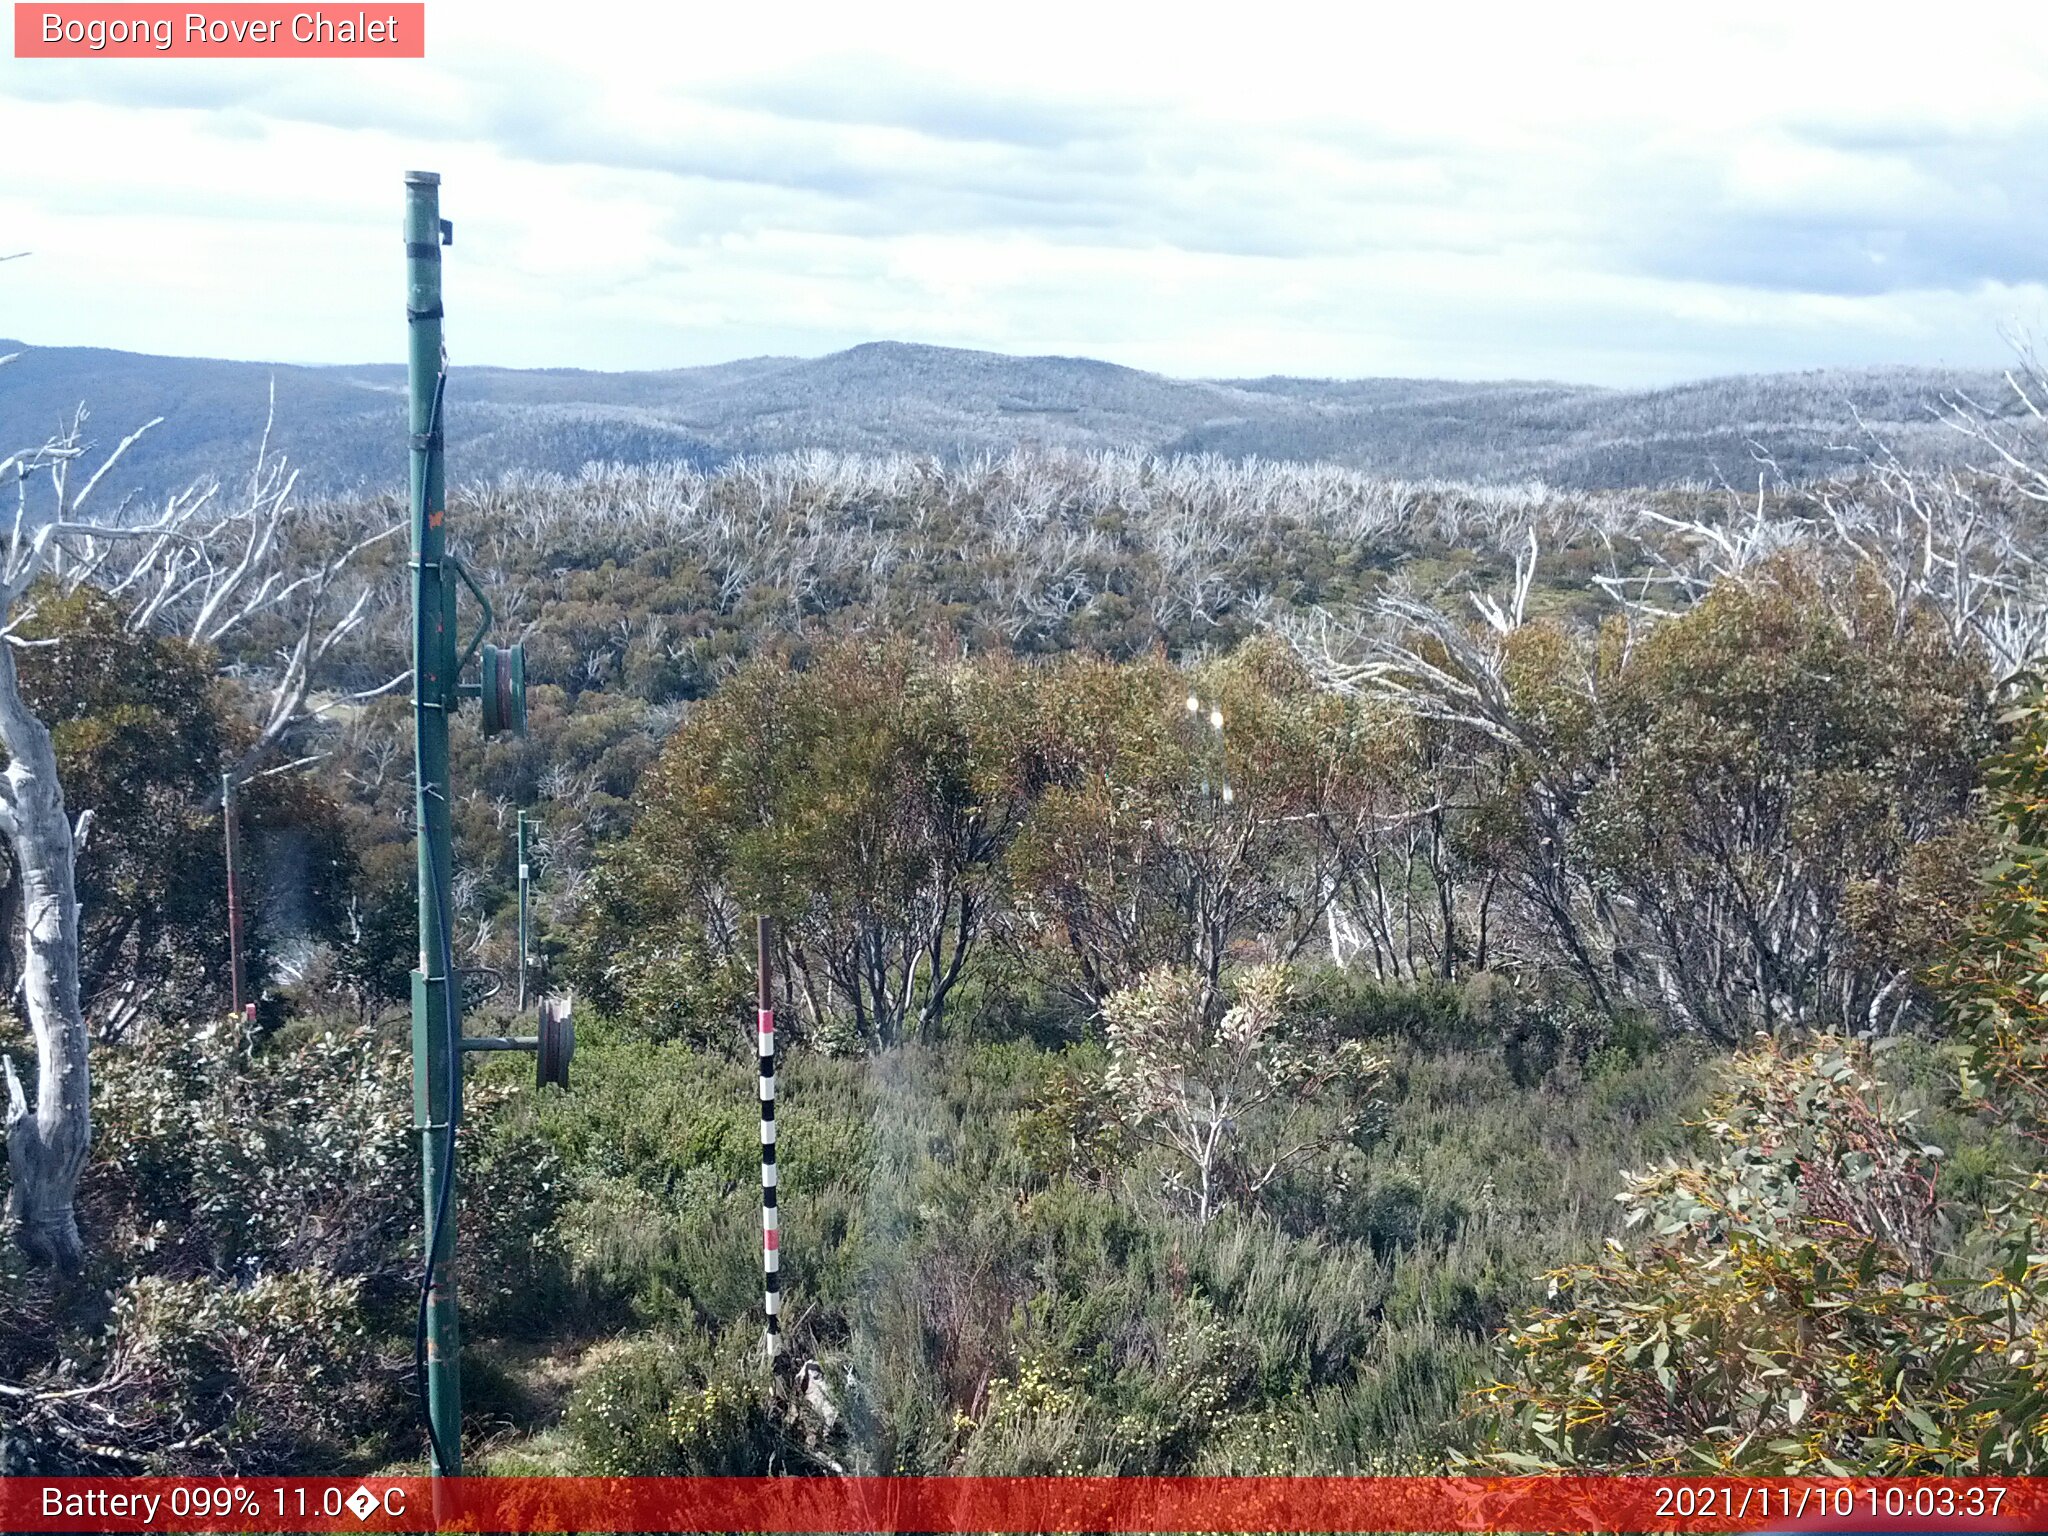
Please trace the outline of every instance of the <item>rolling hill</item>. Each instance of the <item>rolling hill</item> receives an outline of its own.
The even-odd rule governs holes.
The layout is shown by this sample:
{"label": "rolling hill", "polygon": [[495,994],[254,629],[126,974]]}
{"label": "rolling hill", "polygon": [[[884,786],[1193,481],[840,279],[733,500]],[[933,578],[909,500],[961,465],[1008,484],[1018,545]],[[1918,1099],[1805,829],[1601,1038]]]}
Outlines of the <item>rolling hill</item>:
{"label": "rolling hill", "polygon": [[[1815,474],[1842,462],[1862,423],[1914,459],[1952,454],[1955,437],[1932,418],[1941,390],[1961,385],[1994,400],[2002,388],[1995,377],[1903,368],[1747,376],[1634,392],[1543,382],[1462,383],[1431,380],[1178,379],[1083,358],[1028,357],[878,341],[816,359],[766,357],[678,370],[621,373],[458,367],[449,380],[450,476],[485,478],[516,468],[571,472],[590,460],[720,462],[735,456],[814,448],[861,452],[908,451],[957,458],[1021,447],[1115,448],[1333,462],[1390,476],[1494,482],[1532,480],[1582,488],[1750,477],[1752,444],[1763,446],[1789,474]],[[109,490],[154,497],[198,477],[233,476],[250,460],[275,383],[274,443],[300,465],[305,494],[399,488],[404,475],[404,371],[398,364],[316,367],[180,358],[0,341],[0,351],[21,354],[0,372],[0,421],[9,447],[38,440],[86,405],[96,441],[106,446],[151,417],[164,419],[133,451]]]}

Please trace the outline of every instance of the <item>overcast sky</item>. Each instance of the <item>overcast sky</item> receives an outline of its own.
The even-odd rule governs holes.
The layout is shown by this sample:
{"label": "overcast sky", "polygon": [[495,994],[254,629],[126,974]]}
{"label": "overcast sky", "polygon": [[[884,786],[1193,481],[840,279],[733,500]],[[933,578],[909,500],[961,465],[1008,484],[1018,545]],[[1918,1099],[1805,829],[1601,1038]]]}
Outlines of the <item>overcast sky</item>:
{"label": "overcast sky", "polygon": [[2002,363],[2006,332],[2048,330],[2048,22],[2038,5],[1820,6],[1233,4],[751,5],[429,0],[426,62],[0,61],[0,250],[34,254],[0,266],[0,337],[293,362],[401,358],[400,172],[438,169],[458,238],[447,267],[450,348],[457,361],[612,368],[677,366],[765,353],[816,354],[880,337],[1026,353],[1078,353],[1181,375],[1520,376],[1635,385],[1730,372],[1881,362]]}

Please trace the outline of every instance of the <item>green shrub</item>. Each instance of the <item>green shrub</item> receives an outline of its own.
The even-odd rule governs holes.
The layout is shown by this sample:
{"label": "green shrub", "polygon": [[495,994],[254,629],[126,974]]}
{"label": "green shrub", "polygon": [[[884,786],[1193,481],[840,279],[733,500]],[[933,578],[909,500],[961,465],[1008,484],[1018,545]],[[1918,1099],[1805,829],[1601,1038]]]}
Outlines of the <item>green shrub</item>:
{"label": "green shrub", "polygon": [[418,1215],[417,1156],[412,1133],[407,1050],[395,1038],[365,1024],[301,1023],[286,1036],[262,1045],[236,1022],[220,1018],[182,1029],[146,1031],[131,1047],[102,1053],[95,1063],[97,1145],[84,1190],[96,1228],[106,1233],[110,1257],[176,1276],[254,1277],[298,1268],[375,1278],[404,1267],[401,1241]]}
{"label": "green shrub", "polygon": [[528,1065],[522,1060],[486,1073],[472,1065],[465,1095],[465,1126],[460,1149],[461,1227],[456,1268],[466,1330],[493,1333],[542,1334],[558,1326],[570,1297],[570,1269],[558,1218],[569,1191],[562,1158],[535,1123]]}
{"label": "green shrub", "polygon": [[568,1410],[567,1425],[579,1451],[579,1469],[595,1476],[761,1476],[777,1470],[786,1449],[777,1417],[759,1334],[741,1326],[715,1338],[697,1334],[658,1333],[611,1345],[587,1373]]}
{"label": "green shrub", "polygon": [[1118,1116],[1115,1098],[1103,1085],[1105,1064],[1099,1051],[1078,1049],[1066,1051],[1052,1068],[1035,1104],[1016,1119],[1017,1146],[1034,1174],[1043,1179],[1070,1177],[1097,1184],[1119,1172],[1130,1145],[1129,1130]]}
{"label": "green shrub", "polygon": [[93,1350],[85,1381],[31,1381],[30,1390],[50,1392],[14,1402],[11,1428],[18,1450],[46,1473],[117,1469],[131,1472],[295,1470],[352,1453],[366,1427],[388,1422],[397,1406],[373,1346],[358,1281],[332,1281],[310,1273],[267,1276],[249,1285],[146,1277],[125,1282],[113,1294],[106,1334]]}
{"label": "green shrub", "polygon": [[1346,968],[1323,966],[1299,970],[1289,1010],[1324,1022],[1338,1038],[1350,1040],[1401,1040],[1428,1047],[1461,1048],[1478,1038],[1488,1038],[1485,1022],[1467,1018],[1459,988],[1433,980],[1417,983],[1389,982]]}

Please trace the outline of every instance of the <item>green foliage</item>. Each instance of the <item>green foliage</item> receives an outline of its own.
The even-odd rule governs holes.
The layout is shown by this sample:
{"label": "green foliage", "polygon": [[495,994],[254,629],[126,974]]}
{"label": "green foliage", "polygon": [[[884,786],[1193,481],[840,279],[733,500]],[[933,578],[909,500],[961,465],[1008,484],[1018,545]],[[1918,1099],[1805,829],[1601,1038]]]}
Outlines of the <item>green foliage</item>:
{"label": "green foliage", "polygon": [[1495,634],[1423,612],[1395,665],[1453,751],[1434,771],[1440,794],[1470,797],[1451,839],[1465,862],[1439,862],[1430,877],[1453,907],[1483,908],[1492,927],[1539,962],[1522,969],[1569,972],[1598,1011],[1657,1015],[1731,1047],[1757,1032],[1889,1027],[1927,1012],[1905,975],[1941,936],[1901,917],[1900,887],[1941,888],[1940,862],[1956,859],[1988,734],[1989,675],[1984,661],[1931,606],[1898,600],[1869,572],[1801,552],[1782,555],[1716,584],[1688,609],[1643,627],[1615,617],[1593,636],[1548,618]]}
{"label": "green foliage", "polygon": [[378,1379],[359,1280],[335,1280],[315,1272],[288,1272],[241,1284],[150,1276],[130,1281],[114,1294],[103,1374],[121,1383],[120,1448],[137,1468],[186,1470],[206,1465],[238,1471],[297,1471],[310,1457],[331,1459],[351,1451],[367,1424],[393,1410],[389,1387]]}
{"label": "green foliage", "polygon": [[231,1279],[314,1267],[341,1276],[386,1272],[416,1210],[407,1051],[367,1029],[304,1028],[272,1049],[260,1045],[242,1026],[224,1017],[183,1031],[148,1030],[128,1048],[101,1053],[95,1110],[100,1151],[85,1193],[108,1258],[126,1264],[147,1259],[154,1272]]}
{"label": "green foliage", "polygon": [[1387,1064],[1358,1040],[1339,1040],[1287,1008],[1288,975],[1282,966],[1255,966],[1232,977],[1229,996],[1218,995],[1195,973],[1161,969],[1108,999],[1104,1009],[1111,1058],[1103,1086],[1137,1134],[1175,1159],[1168,1186],[1190,1199],[1198,1219],[1205,1222],[1231,1199],[1249,1204],[1296,1163],[1351,1141],[1367,1127]]}
{"label": "green foliage", "polygon": [[939,1026],[959,985],[1001,969],[1064,993],[1085,1014],[1160,966],[1194,967],[1215,987],[1228,964],[1293,958],[1325,940],[1371,979],[1323,984],[1370,1014],[1365,986],[1430,980],[1445,992],[1491,970],[1517,1001],[1453,1021],[1411,986],[1388,996],[1427,1011],[1394,1025],[1412,1038],[1497,1039],[1526,1079],[1635,1054],[1644,1032],[1684,1028],[1729,1045],[1751,1033],[1922,1019],[1927,997],[1906,977],[1950,932],[1927,899],[1955,889],[1971,848],[1966,812],[1986,734],[1985,668],[1933,614],[1901,605],[1865,574],[1789,555],[1718,585],[1691,608],[1628,637],[1617,621],[1596,635],[1540,619],[1481,643],[1447,620],[1413,639],[1411,672],[1472,694],[1477,713],[1332,696],[1285,649],[1261,640],[1195,668],[1157,658],[937,661],[896,643],[826,642],[802,665],[755,661],[691,714],[645,782],[640,828],[602,859],[577,942],[577,978],[603,1007],[656,1037],[710,1040],[706,1019],[740,1008],[750,959],[740,915],[765,905],[782,915],[792,1004],[821,1038],[873,1044]]}
{"label": "green foliage", "polygon": [[1202,668],[1174,668],[1153,656],[1122,666],[1076,657],[1031,673],[1035,750],[1046,768],[1007,864],[1012,906],[1003,934],[1019,951],[1041,957],[1059,983],[1090,1010],[1161,966],[1196,967],[1212,988],[1240,949],[1269,960],[1292,958],[1314,937],[1342,850],[1341,829],[1370,802],[1386,770],[1362,711],[1318,689],[1292,652],[1262,639]]}
{"label": "green foliage", "polygon": [[[573,1290],[557,1315],[580,1336],[618,1339],[587,1353],[570,1416],[570,1466],[818,1470],[820,1456],[853,1472],[1429,1470],[1468,1433],[1454,1423],[1460,1395],[1486,1364],[1485,1334],[1530,1295],[1536,1265],[1590,1251],[1608,1223],[1596,1194],[1616,1163],[1666,1148],[1693,1069],[1665,1053],[1569,1094],[1514,1084],[1498,1050],[1451,1055],[1394,1042],[1384,1138],[1340,1151],[1340,1170],[1304,1161],[1269,1186],[1259,1208],[1196,1224],[1154,1194],[1164,1167],[1133,1146],[1100,1093],[1103,1047],[957,1041],[842,1059],[797,1049],[784,1062],[779,1118],[786,1334],[792,1364],[815,1360],[842,1419],[831,1435],[787,1391],[761,1402],[756,1156],[749,1063],[600,1033],[580,1056],[577,1092],[522,1099],[510,1108],[562,1161],[560,1225]],[[747,1389],[736,1397],[707,1395],[728,1380]]]}
{"label": "green foliage", "polygon": [[1921,1143],[1851,1046],[1825,1039],[1794,1057],[1767,1046],[1739,1059],[1706,1125],[1714,1156],[1702,1162],[1672,1162],[1632,1178],[1622,1198],[1629,1223],[1653,1234],[1648,1246],[1630,1250],[1614,1239],[1602,1261],[1553,1275],[1550,1306],[1517,1324],[1504,1345],[1512,1373],[1488,1392],[1548,1463],[1615,1470],[1730,1469],[1794,1473],[1930,1471],[1973,1456],[1991,1421],[1974,1407],[2010,1370],[1972,1336],[1984,1276],[1954,1275],[1943,1261],[1931,1148]]}
{"label": "green foliage", "polygon": [[[66,1297],[47,1280],[0,1271],[0,1380],[23,1386],[0,1427],[43,1470],[289,1470],[344,1465],[407,1443],[413,1421],[405,1399],[418,1261],[419,1183],[405,1044],[363,1022],[297,1020],[266,1036],[220,1016],[185,1031],[147,1029],[96,1057],[95,1155],[82,1189],[83,1220],[95,1237],[93,1287]],[[533,1097],[495,1072],[475,1072],[469,1087],[462,1147],[464,1196],[457,1274],[467,1335],[476,1341],[554,1326],[572,1297],[558,1217],[560,1164],[522,1107]]]}
{"label": "green foliage", "polygon": [[1118,1171],[1128,1148],[1129,1134],[1119,1110],[1117,1095],[1105,1082],[1105,1070],[1096,1052],[1084,1046],[1068,1050],[1050,1073],[1036,1104],[1018,1118],[1016,1133],[1018,1147],[1032,1171],[1042,1179],[1065,1177],[1100,1184]]}
{"label": "green foliage", "polygon": [[411,975],[419,956],[418,898],[411,868],[404,877],[362,883],[347,913],[343,929],[334,944],[331,964],[332,984],[350,1003],[360,1018],[373,1018],[393,1005],[410,1001]]}
{"label": "green foliage", "polygon": [[[715,479],[600,473],[580,485],[478,490],[470,507],[503,611],[534,614],[533,735],[515,743],[457,730],[461,964],[504,964],[513,806],[545,800],[545,911],[585,1008],[574,1094],[529,1093],[517,1062],[475,1068],[464,1142],[464,1327],[491,1360],[491,1412],[548,1433],[574,1471],[1430,1471],[1479,1446],[1457,1411],[1510,1316],[1527,1348],[1497,1389],[1505,1407],[1600,1389],[1599,1418],[1531,1409],[1520,1455],[1818,1467],[1847,1440],[1871,1465],[1946,1466],[1976,1454],[1936,1411],[2006,1416],[2031,1364],[1941,1354],[2002,1304],[2032,1331],[2031,1269],[2003,1270],[2032,1218],[2000,1168],[2016,1137],[1954,1140],[1961,1113],[1916,1079],[1913,1120],[1851,1051],[1835,1066],[1787,1046],[1741,1065],[1738,1093],[1690,1132],[1702,1064],[1673,1039],[1923,1020],[1926,995],[1905,979],[1963,925],[1985,676],[1949,633],[1824,560],[1774,561],[1626,638],[1592,590],[1583,508],[1404,489],[1383,507],[1312,470],[1237,475],[1228,507],[1199,473],[1140,462],[779,468]],[[301,926],[339,939],[304,991],[339,990],[361,1025],[140,1032],[101,1060],[101,1136],[86,1199],[119,1315],[77,1316],[6,1275],[0,1377],[42,1389],[86,1381],[172,1466],[177,1423],[200,1427],[202,1466],[401,1455],[416,1448],[401,1389],[419,1216],[401,1045],[368,1024],[403,995],[415,945],[402,700],[339,711],[334,767],[349,809],[254,789],[246,811],[279,870],[312,856]],[[207,698],[206,661],[53,608],[78,633],[51,696],[79,782],[101,798],[107,921],[127,902],[183,927],[119,928],[114,969],[162,958],[158,996],[207,1012],[216,974],[204,804],[171,792],[234,738],[233,710]],[[1330,692],[1215,579],[1281,607],[1370,595],[1402,560],[1423,587],[1507,574],[1486,533],[1504,515],[1561,519],[1568,547],[1544,553],[1530,623],[1482,648],[1450,620],[1417,654],[1474,690],[1458,712]],[[751,914],[778,917],[785,1326],[839,1425],[761,1367]],[[1983,949],[1975,1087],[1990,1099],[2032,1082],[2041,979],[2031,833],[2017,834],[1998,959]],[[1653,1165],[1632,1203],[1653,1241],[1603,1258],[1614,1168]],[[1610,1325],[1634,1344],[1679,1286],[1704,1299],[1634,1359],[1589,1366]],[[401,667],[398,608],[349,641],[368,682]],[[1172,536],[1214,513],[1243,546],[1174,563]],[[1840,1321],[1867,1262],[1896,1298]],[[164,1401],[125,1399],[109,1370],[120,1350]],[[89,1460],[45,1411],[32,1431],[53,1459]],[[1683,1417],[1716,1408],[1768,1428],[1750,1441]],[[1533,1314],[1535,1269],[1563,1265],[1558,1302]],[[1044,535],[1068,539],[1068,565],[1029,569]],[[1210,1134],[1194,1154],[1159,1133],[1179,1117]],[[272,1358],[303,1363],[317,1395],[267,1373]],[[1881,1401],[1903,1390],[1946,1440]],[[1791,1435],[1788,1380],[1814,1383]],[[1988,1456],[2029,1466],[2025,1435]]]}
{"label": "green foliage", "polygon": [[782,1448],[769,1375],[761,1359],[758,1337],[743,1342],[742,1329],[715,1341],[694,1335],[652,1334],[628,1340],[603,1352],[582,1380],[567,1413],[567,1425],[579,1451],[579,1470],[590,1476],[761,1476],[776,1470]]}
{"label": "green foliage", "polygon": [[1494,1042],[1499,1036],[1486,1022],[1469,1020],[1458,989],[1432,980],[1417,984],[1383,980],[1357,969],[1332,966],[1297,967],[1287,1003],[1289,1010],[1326,1022],[1328,1029],[1339,1038],[1386,1042],[1401,1041],[1450,1051]]}
{"label": "green foliage", "polygon": [[[455,1278],[461,1292],[464,1328],[487,1337],[529,1338],[549,1335],[573,1308],[574,1286],[568,1246],[561,1219],[572,1185],[561,1155],[536,1120],[530,1062],[521,1057],[486,1071],[472,1063],[465,1093],[463,1133],[459,1139],[462,1200]],[[409,1200],[411,1237],[417,1242],[418,1207]],[[403,1248],[408,1264],[418,1263],[414,1250]]]}
{"label": "green foliage", "polygon": [[1031,769],[1015,757],[1016,690],[1002,670],[937,665],[901,642],[828,646],[801,672],[768,660],[743,670],[681,730],[644,786],[648,812],[599,876],[592,921],[579,938],[574,970],[596,999],[658,1038],[714,1039],[744,991],[753,935],[741,914],[764,911],[778,918],[778,939],[810,1028],[878,1044],[937,1030],[997,895],[999,856],[1015,828],[1022,781]]}
{"label": "green foliage", "polygon": [[[1594,782],[1581,804],[1577,828],[1588,863],[1651,918],[1672,953],[1701,952],[1708,965],[1676,968],[1673,977],[1695,1015],[1728,1039],[1744,1028],[1856,1021],[1887,956],[1860,952],[1843,919],[1856,888],[1897,882],[1909,848],[1947,830],[1965,814],[1985,748],[1988,679],[1978,658],[1957,648],[1937,614],[1902,609],[1871,577],[1785,560],[1753,581],[1721,583],[1679,622],[1656,627],[1633,649],[1600,713],[1598,763],[1576,769]],[[1758,936],[1731,953],[1753,953],[1766,979],[1755,997],[1713,976],[1722,945],[1687,938],[1686,925],[1712,932],[1714,909]],[[1769,899],[1749,890],[1748,875],[1763,864],[1787,886]]]}
{"label": "green foliage", "polygon": [[[228,684],[217,682],[212,655],[181,640],[129,629],[118,603],[88,587],[68,596],[41,589],[19,633],[32,643],[16,660],[24,699],[50,727],[69,814],[91,818],[76,870],[81,912],[80,979],[87,1013],[103,1035],[118,1036],[139,1021],[181,1016],[225,1005],[228,962],[225,856],[219,797],[221,771],[247,735]],[[275,942],[286,937],[324,939],[337,933],[354,864],[336,803],[303,777],[252,782],[242,793],[247,971],[260,988]],[[0,854],[0,989],[13,991],[22,889],[10,856]],[[265,1025],[276,1024],[281,1010],[266,1003]]]}
{"label": "green foliage", "polygon": [[[1628,1469],[1725,1468],[1747,1471],[1927,1473],[1989,1468],[2033,1472],[2048,1464],[2042,1344],[2048,1333],[2041,1283],[2048,1191],[2036,1155],[2001,1171],[1980,1151],[1952,1178],[1860,1047],[1823,1038],[1796,1053],[1766,1045],[1738,1059],[1707,1126],[1712,1156],[1635,1176],[1620,1198],[1651,1240],[1552,1276],[1552,1304],[1521,1321],[1507,1339],[1504,1378],[1487,1393],[1515,1427],[1511,1462]],[[1960,1030],[1964,1100],[2010,1131],[2039,1139],[2044,1089],[2042,1046],[2048,929],[2039,829],[2048,824],[2048,716],[2036,701],[2007,717],[2015,738],[1987,774],[2006,851],[1959,943],[1930,976]]]}
{"label": "green foliage", "polygon": [[1986,786],[1996,808],[1999,834],[1982,901],[1968,916],[1963,940],[1934,967],[1934,978],[1950,1001],[1952,1015],[1970,1043],[1962,1083],[1966,1097],[1995,1111],[2036,1144],[2048,1140],[2048,985],[2048,696],[2037,694],[2005,715],[2012,740],[1986,773]]}
{"label": "green foliage", "polygon": [[0,1341],[0,1373],[25,1391],[9,1401],[17,1446],[43,1470],[277,1470],[336,1464],[381,1441],[397,1421],[392,1331],[401,1326],[418,1192],[403,1049],[367,1030],[295,1024],[265,1039],[222,1016],[188,1030],[149,1029],[97,1054],[95,1157],[82,1188],[83,1220],[94,1236],[95,1287],[64,1296],[46,1279],[0,1273],[0,1308],[17,1320]]}
{"label": "green foliage", "polygon": [[[1377,774],[1355,711],[1315,689],[1288,653],[1261,643],[1200,671],[1076,658],[1034,667],[1001,660],[939,663],[902,645],[847,642],[821,647],[802,670],[773,659],[750,664],[690,716],[642,787],[646,807],[633,833],[603,857],[574,947],[573,975],[601,1006],[650,1037],[716,1041],[743,998],[753,953],[740,915],[763,909],[778,916],[779,957],[800,1017],[820,1038],[878,1044],[940,1030],[958,986],[994,972],[981,958],[993,940],[1013,980],[1044,979],[1086,1011],[1159,965],[1199,966],[1212,985],[1238,948],[1293,955],[1315,934],[1330,873],[1339,853],[1325,819],[1362,813],[1340,791],[1350,773]],[[1229,724],[1219,738],[1182,703],[1192,689],[1217,702]]]}
{"label": "green foliage", "polygon": [[[522,1099],[508,1108],[510,1124],[545,1147],[560,1183],[559,1217],[554,1228],[576,1308],[595,1320],[622,1315],[637,1321],[716,1329],[759,1308],[758,1120],[751,1064],[635,1040],[579,1048],[575,1092]],[[847,1244],[861,1203],[860,1173],[870,1159],[872,1110],[858,1077],[840,1063],[798,1057],[783,1066],[783,1223],[793,1235],[786,1265],[790,1283],[844,1285]]]}

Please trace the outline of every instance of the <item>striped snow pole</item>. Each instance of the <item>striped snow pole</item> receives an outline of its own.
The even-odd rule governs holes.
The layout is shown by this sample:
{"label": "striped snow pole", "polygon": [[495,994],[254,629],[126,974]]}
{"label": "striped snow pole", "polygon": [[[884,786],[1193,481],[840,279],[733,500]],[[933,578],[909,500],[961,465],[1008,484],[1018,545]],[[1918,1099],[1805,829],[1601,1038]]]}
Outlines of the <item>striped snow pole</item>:
{"label": "striped snow pole", "polygon": [[767,1354],[772,1360],[780,1351],[779,1218],[777,1200],[778,1185],[775,1104],[775,1043],[769,951],[770,918],[757,917],[759,1095],[761,1123],[762,1247]]}

